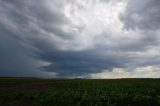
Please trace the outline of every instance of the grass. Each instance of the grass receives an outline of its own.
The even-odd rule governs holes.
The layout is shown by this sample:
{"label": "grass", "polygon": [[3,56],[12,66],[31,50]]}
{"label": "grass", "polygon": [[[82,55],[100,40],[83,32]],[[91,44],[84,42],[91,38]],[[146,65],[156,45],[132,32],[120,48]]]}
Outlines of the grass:
{"label": "grass", "polygon": [[[30,106],[152,106],[159,106],[160,104],[160,79],[132,79],[100,80],[87,80],[83,79],[71,80],[55,80],[22,78],[12,78],[11,83],[6,83],[11,79],[9,78],[0,78],[0,84],[3,83],[2,88],[5,88],[9,90],[5,93],[1,93],[0,96],[0,104],[2,104],[2,106],[9,106],[7,105],[14,106],[14,105],[19,106],[23,105]],[[23,89],[18,88],[17,86],[23,87],[25,84],[25,88]],[[9,87],[11,88],[6,88],[10,85],[13,85]],[[4,91],[0,88],[0,92]],[[15,92],[9,92],[13,90]],[[15,85],[11,84],[14,83]],[[34,85],[35,87],[32,86]]]}

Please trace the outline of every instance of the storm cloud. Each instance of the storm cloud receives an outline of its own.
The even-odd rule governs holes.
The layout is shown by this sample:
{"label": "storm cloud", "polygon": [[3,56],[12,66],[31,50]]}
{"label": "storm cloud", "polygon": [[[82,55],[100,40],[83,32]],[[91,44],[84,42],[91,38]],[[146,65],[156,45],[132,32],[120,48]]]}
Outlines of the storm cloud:
{"label": "storm cloud", "polygon": [[[146,71],[145,75],[136,69],[149,69],[146,67],[150,67],[158,73],[160,65],[160,35],[160,16],[159,14],[160,10],[159,6],[160,2],[157,0],[104,0],[46,0],[0,0],[0,76],[19,76],[42,77],[53,77],[51,78],[61,77],[74,78],[72,77],[93,78],[111,78],[109,77],[118,78],[122,76],[117,75],[117,72],[121,71],[124,77],[150,77],[149,74],[155,71]],[[127,76],[123,74],[128,72]]]}

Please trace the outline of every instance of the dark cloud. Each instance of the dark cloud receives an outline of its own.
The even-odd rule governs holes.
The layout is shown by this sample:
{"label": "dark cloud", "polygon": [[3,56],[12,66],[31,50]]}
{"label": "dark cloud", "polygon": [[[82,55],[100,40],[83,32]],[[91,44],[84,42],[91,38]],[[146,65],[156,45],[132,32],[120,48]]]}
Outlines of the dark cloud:
{"label": "dark cloud", "polygon": [[[31,76],[44,77],[48,77],[46,73],[36,71],[36,69],[37,71],[39,66],[43,65],[43,61],[40,59],[35,58],[39,50],[35,47],[38,46],[42,46],[42,43],[45,42],[46,47],[49,43],[46,37],[42,37],[42,32],[40,31],[41,29],[45,31],[42,27],[43,27],[44,23],[48,23],[47,24],[46,27],[48,27],[47,25],[54,23],[59,24],[63,22],[61,16],[56,13],[58,11],[56,11],[51,14],[42,1],[39,1],[38,6],[36,0],[35,1],[29,0],[30,1],[18,0],[13,0],[15,1],[9,0],[1,0],[0,3],[0,33],[0,71],[0,75],[9,76]],[[48,18],[52,17],[52,20]]]}
{"label": "dark cloud", "polygon": [[[133,1],[129,0],[126,9],[122,15],[121,13],[121,21],[118,16],[120,7],[124,5],[125,0],[117,1],[107,0],[106,4],[102,3],[105,0],[100,0],[91,4],[97,3],[94,10],[87,5],[91,2],[86,3],[80,0],[75,1],[71,0],[66,1],[50,0],[0,0],[0,75],[26,76],[47,77],[57,77],[55,76],[64,77],[81,76],[93,73],[98,73],[106,70],[111,71],[115,68],[129,68],[127,67],[135,68],[141,66],[158,65],[159,61],[157,48],[159,47],[159,40],[158,33],[160,22],[159,11],[160,13],[159,5],[160,1],[156,0],[141,1],[135,0]],[[105,15],[107,19],[105,19],[101,16],[94,17],[96,13]],[[110,10],[113,10],[113,17],[108,15]],[[102,13],[98,13],[97,8],[103,9]],[[113,9],[115,3],[122,3]],[[125,29],[120,28],[121,24],[124,24]],[[83,7],[82,12],[81,9],[76,7]],[[109,12],[104,10],[109,9]],[[111,19],[115,19],[115,22]]]}
{"label": "dark cloud", "polygon": [[13,75],[16,76],[29,76],[33,75],[30,73],[35,73],[32,71],[36,70],[36,68],[33,63],[36,62],[31,58],[30,58],[32,55],[32,53],[21,45],[18,40],[10,36],[13,33],[11,33],[7,30],[1,27],[0,30],[1,34],[0,39],[0,71],[0,75],[9,76]]}
{"label": "dark cloud", "polygon": [[119,60],[115,61],[113,57],[104,57],[106,58],[97,55],[93,52],[95,52],[94,50],[92,51],[78,52],[63,52],[57,51],[49,53],[47,52],[40,54],[39,55],[41,59],[44,59],[44,61],[47,61],[52,64],[40,68],[43,70],[52,72],[55,71],[59,73],[59,74],[63,76],[68,75],[72,76],[77,75],[84,75],[89,73],[98,72],[99,72],[105,69],[112,70],[115,66],[118,67],[122,67],[120,66],[121,64]]}

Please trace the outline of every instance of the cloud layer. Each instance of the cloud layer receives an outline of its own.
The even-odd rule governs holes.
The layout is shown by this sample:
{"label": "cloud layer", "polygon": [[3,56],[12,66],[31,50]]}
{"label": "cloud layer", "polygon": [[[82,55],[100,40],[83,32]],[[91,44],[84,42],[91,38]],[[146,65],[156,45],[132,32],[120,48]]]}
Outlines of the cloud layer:
{"label": "cloud layer", "polygon": [[[1,76],[25,76],[48,77],[77,77],[82,76],[90,78],[101,78],[101,74],[105,73],[103,78],[110,76],[114,78],[122,77],[115,70],[119,69],[124,71],[120,74],[129,73],[126,77],[149,77],[150,72],[146,71],[147,75],[138,71],[140,67],[147,70],[148,66],[152,66],[156,71],[158,73],[160,61],[159,57],[160,55],[160,35],[160,16],[159,14],[160,10],[159,6],[160,2],[157,0],[104,0],[65,0],[61,1],[57,0],[13,0],[0,0],[0,73]],[[157,77],[155,74],[151,77]]]}
{"label": "cloud layer", "polygon": [[99,73],[90,74],[86,76],[79,76],[79,78],[84,78],[99,79],[104,79],[108,78],[108,79],[123,78],[159,78],[160,76],[160,70],[159,72],[160,68],[159,67],[151,66],[146,66],[148,67],[143,67],[135,68],[134,70],[130,71],[125,70],[121,68],[115,68],[110,72],[107,71],[107,70],[103,72]]}

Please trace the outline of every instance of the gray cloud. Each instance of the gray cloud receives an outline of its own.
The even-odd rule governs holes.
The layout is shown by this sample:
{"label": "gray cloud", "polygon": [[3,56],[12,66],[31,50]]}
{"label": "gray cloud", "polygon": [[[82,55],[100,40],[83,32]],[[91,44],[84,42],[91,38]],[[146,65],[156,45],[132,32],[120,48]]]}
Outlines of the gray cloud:
{"label": "gray cloud", "polygon": [[[17,39],[11,36],[9,36],[13,34],[11,32],[2,27],[0,29],[1,34],[0,37],[0,76],[10,76],[27,77],[52,77],[55,75],[52,73],[45,73],[37,70],[37,66],[38,67],[44,64],[45,63],[40,60],[37,60],[33,58],[35,54],[32,52],[27,48],[22,45],[19,41],[19,39]],[[53,75],[50,75],[51,74]]]}
{"label": "gray cloud", "polygon": [[158,35],[160,34],[159,27],[159,14],[158,0],[152,0],[140,1],[136,0],[127,2],[126,0],[107,0],[107,2],[100,0],[94,0],[86,3],[80,0],[68,0],[64,1],[52,0],[5,0],[0,0],[0,71],[0,75],[28,76],[47,77],[66,77],[81,76],[94,73],[100,73],[106,70],[111,72],[116,68],[122,68],[130,70],[134,70],[138,67],[142,67],[156,65],[157,67],[160,61],[158,57],[160,54],[159,41],[160,39]]}
{"label": "gray cloud", "polygon": [[73,52],[65,52],[53,51],[50,53],[46,52],[39,55],[41,59],[44,59],[44,61],[49,61],[47,62],[52,63],[48,66],[42,67],[41,66],[42,70],[51,71],[57,71],[59,74],[63,76],[68,75],[72,76],[73,75],[83,75],[94,72],[98,72],[105,69],[112,70],[112,68],[116,66],[117,67],[122,67],[119,65],[121,65],[120,61],[115,61],[113,57],[109,57],[109,56],[104,58],[99,56],[93,53],[96,51],[92,51],[78,52],[79,53]]}
{"label": "gray cloud", "polygon": [[137,0],[131,1],[133,0],[129,0],[125,14],[125,15],[122,16],[122,19],[126,26],[126,28],[136,29],[135,28],[146,30],[158,30],[160,27],[160,17],[159,12],[160,14],[160,9],[159,4],[160,6],[160,1],[158,0],[143,0],[141,1]]}

